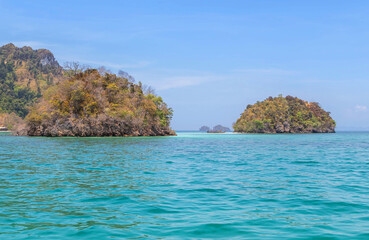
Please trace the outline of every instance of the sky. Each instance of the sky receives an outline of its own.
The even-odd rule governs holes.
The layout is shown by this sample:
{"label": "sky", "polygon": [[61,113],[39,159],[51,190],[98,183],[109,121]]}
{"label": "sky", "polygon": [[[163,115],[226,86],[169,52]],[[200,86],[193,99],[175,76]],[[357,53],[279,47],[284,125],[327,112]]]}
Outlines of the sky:
{"label": "sky", "polygon": [[248,105],[279,94],[296,96],[305,100],[318,102],[337,121],[337,130],[369,130],[369,1],[360,0],[344,1],[336,0],[314,1],[260,0],[256,1],[174,0],[88,1],[36,1],[0,1],[0,44],[14,43],[17,47],[30,46],[35,49],[44,48],[51,50],[61,66],[68,61],[76,61],[93,67],[104,66],[114,72],[124,70],[143,83],[152,86],[156,91],[174,111],[172,128],[176,130],[197,130],[203,125],[213,126],[219,123],[230,128]]}

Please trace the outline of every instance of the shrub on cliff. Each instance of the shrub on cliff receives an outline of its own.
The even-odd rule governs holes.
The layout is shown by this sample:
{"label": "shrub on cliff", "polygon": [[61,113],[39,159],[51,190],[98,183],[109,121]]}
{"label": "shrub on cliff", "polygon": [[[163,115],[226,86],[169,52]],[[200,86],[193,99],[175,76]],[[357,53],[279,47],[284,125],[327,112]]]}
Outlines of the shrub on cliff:
{"label": "shrub on cliff", "polygon": [[236,132],[257,133],[330,133],[335,132],[335,121],[330,117],[330,113],[325,111],[315,102],[307,102],[295,97],[290,96],[284,97],[280,96],[275,98],[271,97],[261,102],[258,101],[255,105],[248,105],[247,107],[233,127]]}
{"label": "shrub on cliff", "polygon": [[167,107],[161,98],[151,93],[145,94],[141,83],[135,84],[126,78],[117,76],[106,72],[102,73],[94,69],[88,69],[65,80],[49,88],[37,104],[30,111],[26,118],[27,125],[22,134],[33,136],[144,136],[171,135],[175,133],[169,127],[172,114],[172,109]]}

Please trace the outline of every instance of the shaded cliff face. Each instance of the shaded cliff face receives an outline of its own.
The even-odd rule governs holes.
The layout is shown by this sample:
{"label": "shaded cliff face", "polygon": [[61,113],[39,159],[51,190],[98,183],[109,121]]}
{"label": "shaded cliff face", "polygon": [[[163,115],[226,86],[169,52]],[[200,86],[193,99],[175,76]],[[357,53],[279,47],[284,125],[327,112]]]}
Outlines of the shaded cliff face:
{"label": "shaded cliff face", "polygon": [[63,81],[48,89],[38,103],[26,117],[26,127],[17,133],[21,135],[38,136],[77,136],[81,137],[96,136],[156,136],[173,135],[175,134],[170,128],[170,122],[172,115],[172,110],[163,102],[162,98],[151,94],[144,94],[141,83],[135,84],[126,78],[118,77],[114,74],[105,73],[101,75],[97,70],[90,69],[83,72]]}
{"label": "shaded cliff face", "polygon": [[330,113],[323,110],[318,103],[304,101],[295,97],[288,96],[286,97],[270,97],[262,102],[258,102],[253,105],[248,105],[247,107],[233,127],[236,132],[255,133],[334,133],[336,124],[334,120],[330,117]]}

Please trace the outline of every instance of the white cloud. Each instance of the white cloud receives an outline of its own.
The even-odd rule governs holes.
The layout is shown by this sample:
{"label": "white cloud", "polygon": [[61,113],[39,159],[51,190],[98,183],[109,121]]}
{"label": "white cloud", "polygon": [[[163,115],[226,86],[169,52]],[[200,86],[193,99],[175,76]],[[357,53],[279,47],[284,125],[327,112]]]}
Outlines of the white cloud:
{"label": "white cloud", "polygon": [[366,112],[368,110],[367,106],[363,105],[356,105],[355,108],[356,111],[362,112]]}

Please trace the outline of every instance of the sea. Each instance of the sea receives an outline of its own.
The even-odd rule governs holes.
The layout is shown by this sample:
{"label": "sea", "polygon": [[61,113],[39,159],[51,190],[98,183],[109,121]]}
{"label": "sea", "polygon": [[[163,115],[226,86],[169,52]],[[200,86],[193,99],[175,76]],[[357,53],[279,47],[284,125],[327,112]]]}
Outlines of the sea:
{"label": "sea", "polygon": [[148,137],[62,138],[16,137],[0,132],[0,239],[208,239],[369,239],[369,132],[340,132],[333,134],[211,134],[196,132],[177,132],[178,136],[166,137]]}

